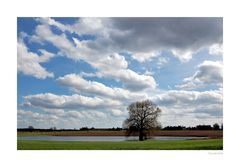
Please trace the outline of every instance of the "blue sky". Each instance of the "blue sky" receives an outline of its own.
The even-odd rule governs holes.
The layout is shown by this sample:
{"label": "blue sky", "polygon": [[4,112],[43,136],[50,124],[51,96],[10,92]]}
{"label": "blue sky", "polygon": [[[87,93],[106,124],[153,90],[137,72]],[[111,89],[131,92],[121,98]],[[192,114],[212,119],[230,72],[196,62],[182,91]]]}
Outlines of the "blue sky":
{"label": "blue sky", "polygon": [[141,100],[149,99],[159,106],[163,111],[159,120],[163,126],[174,125],[180,125],[191,126],[199,124],[205,124],[222,123],[222,69],[223,65],[222,40],[222,18],[17,18],[18,55],[18,72],[17,76],[18,98],[18,128],[30,126],[41,128],[55,127],[60,128],[79,128],[83,126],[93,127],[121,127],[123,121],[127,116],[127,107],[130,103]]}

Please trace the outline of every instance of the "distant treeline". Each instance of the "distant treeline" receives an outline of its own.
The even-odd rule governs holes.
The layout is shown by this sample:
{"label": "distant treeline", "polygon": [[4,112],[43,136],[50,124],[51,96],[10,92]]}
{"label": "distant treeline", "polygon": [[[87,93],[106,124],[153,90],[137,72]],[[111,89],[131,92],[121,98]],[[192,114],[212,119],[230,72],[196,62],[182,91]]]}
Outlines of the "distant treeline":
{"label": "distant treeline", "polygon": [[176,126],[168,126],[163,128],[162,130],[223,130],[223,125],[214,124],[213,126],[209,125],[198,125],[194,127]]}
{"label": "distant treeline", "polygon": [[90,130],[99,131],[116,131],[125,130],[122,128],[118,128],[120,127],[114,128],[116,127],[110,128],[96,128],[92,127],[90,128],[86,127],[82,127],[78,129],[74,128],[75,129],[57,129],[56,127],[52,127],[48,129],[33,128],[35,127],[32,126],[27,127],[29,128],[18,128],[17,131],[40,131],[44,132],[53,131],[92,131]]}
{"label": "distant treeline", "polygon": [[[90,130],[99,131],[116,131],[127,130],[119,127],[107,128],[98,128],[90,127],[92,128],[86,127],[82,127],[78,129],[57,129],[56,127],[52,127],[48,129],[43,129],[35,128],[32,126],[27,127],[29,128],[18,128],[17,131],[44,131],[42,132],[51,131],[92,131]],[[220,127],[220,125],[216,123],[217,124],[211,125],[198,125],[194,127],[176,126],[167,126],[163,128],[159,127],[155,130],[223,130],[223,125],[222,123]]]}

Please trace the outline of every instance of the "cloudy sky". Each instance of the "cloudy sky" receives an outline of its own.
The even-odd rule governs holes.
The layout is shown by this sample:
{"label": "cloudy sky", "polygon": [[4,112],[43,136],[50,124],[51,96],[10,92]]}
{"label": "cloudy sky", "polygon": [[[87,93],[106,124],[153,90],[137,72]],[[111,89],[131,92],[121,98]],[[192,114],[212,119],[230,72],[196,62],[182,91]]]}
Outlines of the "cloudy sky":
{"label": "cloudy sky", "polygon": [[84,126],[101,128],[108,127],[121,127],[123,121],[128,115],[126,108],[130,103],[146,99],[150,99],[162,109],[160,121],[163,126],[176,125],[193,126],[199,124],[205,124],[222,123],[223,107],[223,99],[222,90],[223,76],[222,72],[223,64],[223,18],[17,18],[17,44],[18,110],[17,114],[18,128],[27,127],[31,125],[38,128],[47,128],[55,126],[59,128],[79,128]]}

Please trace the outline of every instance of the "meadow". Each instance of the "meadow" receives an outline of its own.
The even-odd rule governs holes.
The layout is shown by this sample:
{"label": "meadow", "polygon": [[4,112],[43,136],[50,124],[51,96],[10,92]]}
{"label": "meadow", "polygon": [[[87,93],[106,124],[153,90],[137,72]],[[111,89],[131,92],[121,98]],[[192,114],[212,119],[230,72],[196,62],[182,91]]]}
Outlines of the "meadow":
{"label": "meadow", "polygon": [[[140,142],[138,141],[77,141],[43,141],[17,140],[17,149],[20,150],[223,150],[223,131],[216,131],[212,130],[202,131],[194,130],[196,131],[188,130],[183,130],[181,131],[159,131],[155,132],[155,136],[186,136],[205,137],[209,137],[209,139],[201,140],[185,140],[165,141],[149,140]],[[93,130],[95,131],[50,131],[42,132],[38,131],[30,132],[18,132],[17,135],[18,137],[31,136],[124,136],[125,131],[99,131]]]}
{"label": "meadow", "polygon": [[140,141],[131,141],[109,142],[103,142],[97,141],[99,142],[93,141],[95,142],[75,141],[28,141],[18,140],[17,145],[17,149],[20,150],[222,150],[223,148],[223,139],[209,139],[207,140],[195,140],[173,141],[155,141],[151,140],[139,142]]}

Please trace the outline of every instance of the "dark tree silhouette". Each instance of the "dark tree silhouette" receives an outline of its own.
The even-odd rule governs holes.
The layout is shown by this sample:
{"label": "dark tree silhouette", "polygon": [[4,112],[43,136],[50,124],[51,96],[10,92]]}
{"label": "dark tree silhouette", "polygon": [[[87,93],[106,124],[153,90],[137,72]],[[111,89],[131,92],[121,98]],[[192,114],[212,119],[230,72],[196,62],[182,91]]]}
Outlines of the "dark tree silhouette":
{"label": "dark tree silhouette", "polygon": [[220,130],[220,128],[219,124],[215,123],[213,126],[213,129],[216,130]]}
{"label": "dark tree silhouette", "polygon": [[34,129],[34,127],[32,126],[28,126],[28,129],[31,133]]}
{"label": "dark tree silhouette", "polygon": [[35,128],[32,126],[28,126],[28,129],[33,130]]}
{"label": "dark tree silhouette", "polygon": [[223,130],[223,124],[221,124],[221,130]]}
{"label": "dark tree silhouette", "polygon": [[154,103],[149,100],[144,100],[146,101],[137,102],[130,104],[127,109],[128,109],[129,113],[129,118],[126,119],[123,124],[123,128],[127,129],[126,134],[127,137],[133,133],[138,132],[139,136],[139,141],[143,141],[146,137],[150,132],[152,130],[159,127],[160,125],[157,119],[161,111]]}

